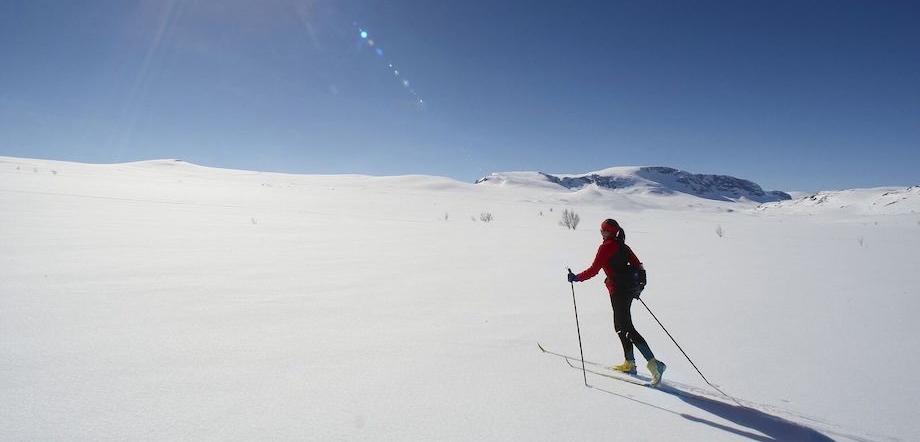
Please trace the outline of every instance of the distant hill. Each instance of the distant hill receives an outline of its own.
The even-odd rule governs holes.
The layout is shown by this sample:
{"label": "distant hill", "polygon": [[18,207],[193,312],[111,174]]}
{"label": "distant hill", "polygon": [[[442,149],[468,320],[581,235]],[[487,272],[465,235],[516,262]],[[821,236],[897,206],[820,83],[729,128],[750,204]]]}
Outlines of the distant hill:
{"label": "distant hill", "polygon": [[686,194],[710,200],[738,202],[744,200],[760,203],[784,201],[793,199],[789,194],[779,191],[765,191],[757,184],[751,181],[725,175],[695,174],[668,167],[614,167],[600,171],[577,175],[556,175],[540,172],[515,172],[495,173],[477,180],[476,184],[498,185],[535,186],[541,187],[556,186],[576,190],[592,185],[630,194],[640,194],[663,195]]}
{"label": "distant hill", "polygon": [[863,189],[854,189],[838,191],[823,191],[806,197],[761,205],[755,210],[763,212],[774,212],[812,214],[833,212],[851,214],[893,214],[920,213],[920,186],[904,187],[886,187]]}

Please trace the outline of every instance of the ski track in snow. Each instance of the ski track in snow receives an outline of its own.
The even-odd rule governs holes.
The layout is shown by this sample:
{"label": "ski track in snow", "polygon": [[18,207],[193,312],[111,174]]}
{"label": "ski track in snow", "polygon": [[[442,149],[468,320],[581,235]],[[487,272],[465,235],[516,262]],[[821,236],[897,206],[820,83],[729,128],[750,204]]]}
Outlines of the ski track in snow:
{"label": "ski track in snow", "polygon": [[[824,420],[792,411],[788,409],[755,402],[730,396],[705,388],[669,380],[666,375],[658,387],[644,386],[677,397],[696,408],[735,423],[744,428],[753,429],[767,437],[746,433],[742,430],[723,427],[726,431],[735,432],[750,439],[767,441],[782,440],[831,441],[826,434],[858,442],[885,441],[896,441],[900,439],[879,435],[863,435],[858,431]],[[680,413],[638,400],[634,397],[624,393],[628,389],[616,389],[621,392],[612,391],[615,384],[606,389],[589,382],[588,387],[612,395],[622,397],[641,404],[679,415],[686,419],[718,427],[720,425],[686,413]],[[595,377],[622,379],[630,383],[635,383],[609,369],[613,364],[605,364],[587,360],[583,361],[590,366],[601,368],[586,370]],[[582,359],[546,350],[539,344],[540,350],[547,354],[560,357],[569,363],[570,367],[580,371]],[[650,376],[638,374],[630,377],[646,383],[652,380]]]}

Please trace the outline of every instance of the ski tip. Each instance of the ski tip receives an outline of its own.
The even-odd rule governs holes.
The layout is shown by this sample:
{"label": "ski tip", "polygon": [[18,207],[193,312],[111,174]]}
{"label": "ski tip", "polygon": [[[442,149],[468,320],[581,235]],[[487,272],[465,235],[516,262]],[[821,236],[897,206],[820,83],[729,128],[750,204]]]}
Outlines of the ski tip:
{"label": "ski tip", "polygon": [[545,353],[547,352],[542,346],[540,342],[537,342],[538,347],[541,351]]}

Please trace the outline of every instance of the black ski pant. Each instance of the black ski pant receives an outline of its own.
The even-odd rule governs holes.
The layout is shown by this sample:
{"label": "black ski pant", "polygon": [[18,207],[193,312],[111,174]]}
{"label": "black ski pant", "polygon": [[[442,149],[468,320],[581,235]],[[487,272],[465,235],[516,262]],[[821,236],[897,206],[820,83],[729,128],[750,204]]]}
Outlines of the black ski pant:
{"label": "black ski pant", "polygon": [[623,347],[625,359],[634,361],[634,346],[639,349],[645,359],[650,360],[654,358],[653,354],[646,341],[635,328],[633,324],[630,311],[633,297],[625,293],[618,294],[612,294],[610,297],[613,310],[614,322],[614,326]]}

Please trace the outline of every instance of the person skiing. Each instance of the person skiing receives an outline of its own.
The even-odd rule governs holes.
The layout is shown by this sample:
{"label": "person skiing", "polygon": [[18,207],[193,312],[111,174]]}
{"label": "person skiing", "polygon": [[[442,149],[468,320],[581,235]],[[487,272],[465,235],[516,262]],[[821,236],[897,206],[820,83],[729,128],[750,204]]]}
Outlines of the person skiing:
{"label": "person skiing", "polygon": [[568,281],[571,283],[584,281],[596,276],[602,268],[607,276],[605,283],[609,293],[614,317],[614,326],[623,347],[625,360],[623,364],[612,367],[614,370],[630,374],[636,374],[634,347],[638,349],[648,362],[647,367],[652,374],[651,385],[657,386],[660,382],[667,365],[655,358],[647,342],[636,329],[633,324],[630,311],[633,298],[638,298],[644,285],[644,275],[641,284],[636,284],[632,277],[632,269],[639,269],[644,274],[643,265],[630,247],[625,244],[625,232],[615,220],[607,219],[602,222],[600,232],[604,242],[599,246],[595,259],[589,268],[577,274],[569,270]]}

